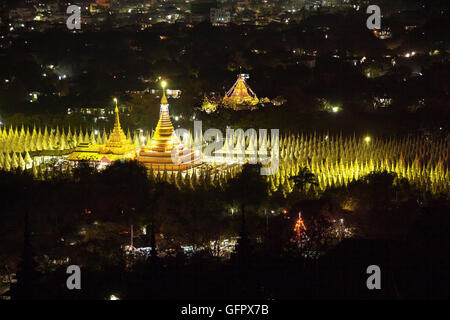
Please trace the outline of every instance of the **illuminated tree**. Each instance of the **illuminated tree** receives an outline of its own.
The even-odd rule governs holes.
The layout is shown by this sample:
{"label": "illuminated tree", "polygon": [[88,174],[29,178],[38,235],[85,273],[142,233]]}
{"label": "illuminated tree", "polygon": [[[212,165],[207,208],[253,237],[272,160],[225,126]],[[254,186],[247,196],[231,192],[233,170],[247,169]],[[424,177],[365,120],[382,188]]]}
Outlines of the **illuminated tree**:
{"label": "illuminated tree", "polygon": [[207,113],[211,113],[216,111],[217,109],[217,105],[210,102],[205,96],[203,100],[201,108],[203,108],[201,109]]}

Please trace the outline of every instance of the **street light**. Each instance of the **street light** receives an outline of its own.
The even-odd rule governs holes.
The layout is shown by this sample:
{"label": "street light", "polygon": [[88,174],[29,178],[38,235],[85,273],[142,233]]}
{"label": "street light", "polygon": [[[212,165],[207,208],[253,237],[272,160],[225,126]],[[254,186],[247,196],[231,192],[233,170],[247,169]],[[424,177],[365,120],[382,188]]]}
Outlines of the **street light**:
{"label": "street light", "polygon": [[364,139],[366,143],[369,143],[371,141],[371,137],[370,136],[366,136]]}

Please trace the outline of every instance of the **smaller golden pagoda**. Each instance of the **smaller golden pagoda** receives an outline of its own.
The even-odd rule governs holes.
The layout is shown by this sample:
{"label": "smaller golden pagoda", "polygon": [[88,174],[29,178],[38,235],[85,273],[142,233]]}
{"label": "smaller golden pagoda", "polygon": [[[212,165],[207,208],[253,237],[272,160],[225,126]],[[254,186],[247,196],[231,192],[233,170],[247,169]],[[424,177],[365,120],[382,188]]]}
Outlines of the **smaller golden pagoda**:
{"label": "smaller golden pagoda", "polygon": [[115,122],[113,131],[110,136],[108,140],[106,141],[105,145],[100,147],[100,154],[110,154],[130,156],[136,152],[136,147],[131,141],[127,140],[126,136],[123,131],[120,125],[119,114],[118,108],[116,103],[115,112]]}
{"label": "smaller golden pagoda", "polygon": [[253,106],[259,103],[259,100],[256,95],[252,90],[247,84],[245,80],[246,76],[243,74],[239,74],[237,80],[230,90],[226,93],[223,99],[223,104],[231,106],[236,109],[245,109],[245,106]]}
{"label": "smaller golden pagoda", "polygon": [[163,94],[161,101],[159,120],[154,133],[151,139],[145,147],[142,147],[138,157],[138,161],[143,163],[148,169],[158,170],[181,171],[189,169],[200,164],[201,163],[200,152],[196,152],[190,147],[183,144],[174,132],[174,128],[171,122],[169,112],[169,105],[165,93],[166,82],[162,82]]}
{"label": "smaller golden pagoda", "polygon": [[92,145],[88,143],[80,143],[75,150],[75,151],[68,156],[67,160],[75,162],[85,160],[103,164],[107,164],[118,160],[133,159],[136,157],[136,148],[134,144],[127,139],[120,125],[119,112],[117,105],[117,99],[113,99],[116,103],[115,112],[115,119],[114,128],[108,139],[104,145]]}

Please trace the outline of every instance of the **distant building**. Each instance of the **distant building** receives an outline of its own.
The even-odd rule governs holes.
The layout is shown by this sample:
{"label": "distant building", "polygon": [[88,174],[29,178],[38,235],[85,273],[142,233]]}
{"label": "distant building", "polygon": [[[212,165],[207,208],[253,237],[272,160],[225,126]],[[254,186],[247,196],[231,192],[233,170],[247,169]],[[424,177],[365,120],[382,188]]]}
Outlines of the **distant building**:
{"label": "distant building", "polygon": [[187,17],[188,22],[194,24],[209,20],[210,15],[210,12],[212,8],[216,8],[217,6],[217,2],[213,0],[200,0],[192,2],[191,1],[190,8],[190,13]]}
{"label": "distant building", "polygon": [[[115,111],[110,108],[87,107],[78,107],[74,108],[67,108],[67,115],[78,114],[82,114],[83,118],[92,120],[95,123],[100,120],[104,121],[108,121],[108,116],[113,115]],[[119,111],[122,115],[129,116],[129,111],[127,107],[119,106]]]}
{"label": "distant building", "polygon": [[187,16],[187,21],[191,24],[197,24],[208,20],[208,16],[204,14],[191,14]]}
{"label": "distant building", "polygon": [[213,0],[197,0],[199,1],[195,1],[191,2],[190,6],[190,10],[192,14],[198,14],[207,15],[209,14],[211,9],[213,8],[217,8],[217,2]]}
{"label": "distant building", "polygon": [[388,28],[383,28],[380,30],[374,30],[373,32],[376,37],[383,40],[388,39],[390,39],[392,36],[391,30]]}
{"label": "distant building", "polygon": [[89,9],[91,13],[96,13],[102,10],[102,9],[111,8],[111,0],[96,0],[96,2],[90,4],[90,9]]}
{"label": "distant building", "polygon": [[375,109],[382,108],[386,108],[391,106],[392,102],[392,98],[390,98],[385,96],[383,97],[374,97],[373,102],[373,108]]}
{"label": "distant building", "polygon": [[248,9],[249,4],[249,0],[241,0],[236,3],[236,10],[239,11],[244,11],[247,7]]}
{"label": "distant building", "polygon": [[210,21],[213,25],[218,26],[230,23],[231,19],[231,15],[229,11],[224,10],[215,8],[211,8],[210,13]]}
{"label": "distant building", "polygon": [[23,8],[19,8],[11,9],[9,12],[9,16],[8,16],[11,21],[18,22],[26,22],[32,20],[36,12],[34,8],[30,7],[21,7]]}

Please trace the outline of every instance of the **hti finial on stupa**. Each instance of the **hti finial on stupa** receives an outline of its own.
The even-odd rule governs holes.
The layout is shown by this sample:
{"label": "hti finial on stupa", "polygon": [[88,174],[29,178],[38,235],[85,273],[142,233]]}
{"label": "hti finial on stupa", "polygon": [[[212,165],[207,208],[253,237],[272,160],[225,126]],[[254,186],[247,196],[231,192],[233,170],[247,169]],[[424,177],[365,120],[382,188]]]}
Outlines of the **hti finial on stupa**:
{"label": "hti finial on stupa", "polygon": [[121,129],[119,115],[119,111],[117,103],[117,98],[114,98],[115,104],[115,119],[114,130],[116,127],[120,130]]}
{"label": "hti finial on stupa", "polygon": [[166,81],[162,81],[161,86],[162,84],[163,91],[163,95],[161,101],[161,105],[168,105],[168,101],[165,94],[165,88],[167,84]]}

